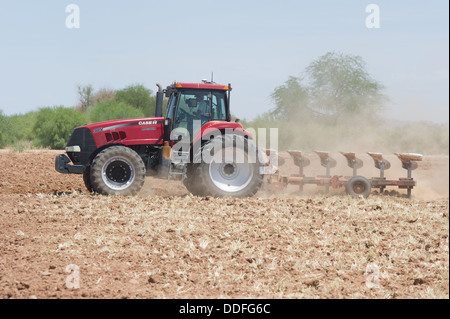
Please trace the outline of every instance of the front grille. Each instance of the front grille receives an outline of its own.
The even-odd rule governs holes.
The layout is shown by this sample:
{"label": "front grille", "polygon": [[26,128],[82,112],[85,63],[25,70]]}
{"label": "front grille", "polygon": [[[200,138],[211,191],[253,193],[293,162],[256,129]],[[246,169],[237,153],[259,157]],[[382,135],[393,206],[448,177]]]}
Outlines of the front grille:
{"label": "front grille", "polygon": [[91,154],[97,149],[93,136],[90,130],[84,127],[85,128],[80,128],[74,129],[70,136],[66,146],[72,146],[77,145],[81,147],[81,152],[77,153],[69,152],[67,153],[69,157],[74,164],[78,164],[89,165],[90,161]]}

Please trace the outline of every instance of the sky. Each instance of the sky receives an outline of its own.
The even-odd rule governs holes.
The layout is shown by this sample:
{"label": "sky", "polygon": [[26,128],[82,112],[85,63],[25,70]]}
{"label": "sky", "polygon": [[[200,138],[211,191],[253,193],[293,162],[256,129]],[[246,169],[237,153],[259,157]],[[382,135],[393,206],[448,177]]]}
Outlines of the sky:
{"label": "sky", "polygon": [[[310,63],[325,53],[332,51],[361,56],[367,64],[367,69],[371,76],[385,86],[385,93],[389,98],[387,117],[400,120],[422,120],[445,124],[449,117],[449,3],[443,0],[423,1],[410,0],[382,1],[329,0],[311,1],[266,0],[252,1],[241,0],[213,1],[194,0],[150,1],[136,0],[120,1],[54,0],[30,1],[0,0],[0,110],[9,115],[36,110],[40,107],[57,105],[72,106],[77,104],[77,85],[91,85],[96,89],[105,88],[120,89],[132,84],[142,84],[155,91],[157,81],[165,87],[173,82],[197,82],[214,74],[214,81],[223,84],[231,83],[233,88],[231,102],[232,113],[241,118],[249,120],[275,106],[269,95],[291,76],[299,76]],[[66,6],[76,4],[80,11],[80,28],[67,28],[66,19],[71,13],[66,13]],[[380,28],[367,28],[366,19],[371,13],[365,12],[368,4],[379,5]]]}

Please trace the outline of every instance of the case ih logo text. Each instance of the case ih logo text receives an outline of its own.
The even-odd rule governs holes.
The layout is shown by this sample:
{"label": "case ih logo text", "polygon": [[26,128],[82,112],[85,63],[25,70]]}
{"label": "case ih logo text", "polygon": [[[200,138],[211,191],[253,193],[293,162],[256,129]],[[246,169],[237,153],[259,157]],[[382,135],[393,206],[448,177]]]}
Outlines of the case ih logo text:
{"label": "case ih logo text", "polygon": [[153,125],[157,124],[157,121],[155,120],[153,121],[141,121],[137,123],[140,125]]}

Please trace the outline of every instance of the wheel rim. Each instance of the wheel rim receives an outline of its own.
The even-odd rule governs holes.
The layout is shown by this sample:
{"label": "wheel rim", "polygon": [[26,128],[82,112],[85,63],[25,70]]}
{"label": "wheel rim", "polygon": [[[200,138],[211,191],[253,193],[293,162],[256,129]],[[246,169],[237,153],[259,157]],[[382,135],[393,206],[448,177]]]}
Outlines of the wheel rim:
{"label": "wheel rim", "polygon": [[123,190],[129,187],[133,183],[135,176],[135,171],[132,164],[126,159],[122,157],[114,157],[104,164],[102,168],[102,178],[104,183],[110,188],[116,190]]}
{"label": "wheel rim", "polygon": [[[235,157],[233,161],[223,161],[219,163],[212,161],[209,166],[209,174],[212,181],[216,187],[223,191],[227,192],[232,193],[240,191],[249,185],[253,177],[253,169],[252,164],[246,162],[247,158],[246,154],[241,150],[234,150]],[[237,163],[235,158],[245,158],[244,163]],[[238,155],[235,153],[242,153]]]}
{"label": "wheel rim", "polygon": [[366,189],[366,185],[362,182],[360,182],[358,181],[353,184],[352,188],[355,194],[362,194],[364,193]]}

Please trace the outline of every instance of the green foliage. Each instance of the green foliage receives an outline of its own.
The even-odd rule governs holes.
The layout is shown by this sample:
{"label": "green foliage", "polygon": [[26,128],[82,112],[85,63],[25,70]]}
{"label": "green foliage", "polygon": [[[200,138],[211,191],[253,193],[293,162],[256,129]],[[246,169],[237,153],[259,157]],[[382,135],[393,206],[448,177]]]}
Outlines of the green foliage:
{"label": "green foliage", "polygon": [[284,84],[276,88],[271,95],[272,100],[274,101],[276,106],[272,112],[264,115],[266,117],[272,117],[279,120],[310,119],[314,113],[308,106],[309,102],[309,96],[308,89],[302,85],[300,78],[293,77],[291,76]]}
{"label": "green foliage", "polygon": [[145,116],[142,110],[138,109],[123,102],[120,102],[116,100],[110,100],[99,104],[90,110],[89,117],[91,122],[100,122],[110,120],[122,119],[133,118],[140,118]]}
{"label": "green foliage", "polygon": [[[0,147],[11,146],[14,150],[21,151],[30,147],[31,143],[39,147],[64,148],[68,137],[73,128],[91,122],[98,122],[115,119],[136,118],[154,115],[155,101],[152,91],[141,85],[132,85],[118,91],[111,89],[104,89],[96,90],[90,85],[85,86],[76,86],[79,97],[76,109],[60,107],[52,107],[43,108],[36,112],[6,116],[0,110]],[[164,101],[164,109],[167,109],[167,101]]]}
{"label": "green foliage", "polygon": [[55,107],[48,107],[42,108],[37,112],[36,121],[33,127],[33,131],[36,143],[40,146],[47,147],[54,149],[63,149],[72,130],[76,127],[86,124],[87,120],[84,114],[71,108],[66,108],[62,106]]}
{"label": "green foliage", "polygon": [[0,110],[0,147],[2,147],[6,146],[9,141],[9,133],[11,129],[11,125],[10,121],[8,117],[4,115],[2,110]]}
{"label": "green foliage", "polygon": [[[36,112],[29,112],[25,114],[19,114],[8,116],[4,116],[0,110],[0,147],[3,147],[13,145],[18,142],[26,140],[29,141],[33,139],[33,134],[32,130],[36,117]],[[26,146],[24,143],[21,147],[19,144],[19,149]]]}
{"label": "green foliage", "polygon": [[155,103],[156,99],[151,90],[147,88],[140,84],[136,84],[127,87],[121,90],[116,91],[115,99],[120,102],[123,102],[129,105],[142,111],[145,116],[153,116],[155,112]]}
{"label": "green foliage", "polygon": [[8,116],[11,124],[11,129],[9,132],[9,143],[13,144],[18,141],[25,140],[33,140],[33,132],[32,130],[37,116],[37,112],[29,112],[24,114],[19,114]]}

